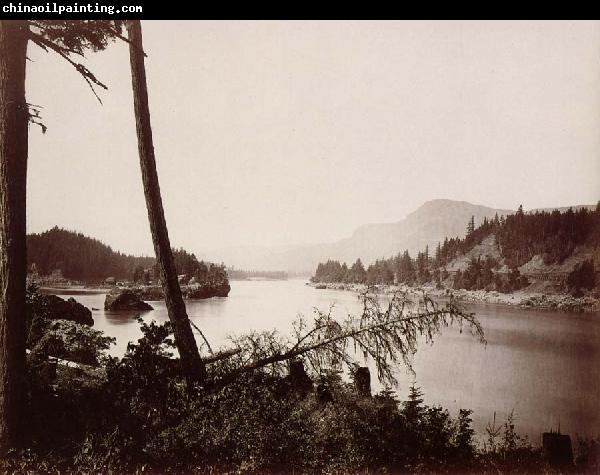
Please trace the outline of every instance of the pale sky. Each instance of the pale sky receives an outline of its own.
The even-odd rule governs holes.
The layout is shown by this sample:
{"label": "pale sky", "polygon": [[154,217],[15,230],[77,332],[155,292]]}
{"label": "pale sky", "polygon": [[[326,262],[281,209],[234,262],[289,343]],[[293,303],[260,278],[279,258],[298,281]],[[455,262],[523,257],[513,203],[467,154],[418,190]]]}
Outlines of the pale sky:
{"label": "pale sky", "polygon": [[[193,251],[233,245],[273,245],[331,241],[347,236],[361,223],[398,221],[429,199],[448,198],[502,208],[531,208],[595,203],[600,197],[600,22],[308,22],[144,21],[143,26],[151,114],[160,183],[172,245]],[[127,46],[119,41],[103,53],[89,54],[88,66],[110,89],[101,93],[101,106],[78,74],[59,57],[29,45],[27,101],[41,106],[47,133],[31,127],[28,178],[28,232],[39,232],[56,225],[91,235],[120,250],[137,254],[153,253],[138,162]]]}

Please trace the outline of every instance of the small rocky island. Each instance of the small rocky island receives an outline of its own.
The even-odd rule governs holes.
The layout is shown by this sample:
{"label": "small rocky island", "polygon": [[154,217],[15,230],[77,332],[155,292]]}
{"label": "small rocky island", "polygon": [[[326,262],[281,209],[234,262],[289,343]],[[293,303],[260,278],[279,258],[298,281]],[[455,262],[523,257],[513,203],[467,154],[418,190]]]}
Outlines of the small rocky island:
{"label": "small rocky island", "polygon": [[141,297],[134,290],[130,289],[115,288],[108,293],[105,298],[104,309],[108,311],[146,311],[153,310],[153,307],[149,304],[143,301]]}
{"label": "small rocky island", "polygon": [[[178,278],[183,297],[188,300],[205,299],[215,297],[227,297],[231,289],[227,273],[224,266],[198,261],[194,254],[187,253],[184,249],[174,250],[173,255],[178,274]],[[123,290],[127,292],[131,305],[143,307],[138,302],[164,300],[164,292],[162,286],[158,284],[160,278],[157,266],[147,269],[140,267],[136,268],[133,273],[132,284]],[[136,301],[131,294],[135,294]]]}
{"label": "small rocky island", "polygon": [[[106,296],[104,305],[104,309],[108,311],[148,311],[154,308],[145,301],[155,301],[164,300],[164,290],[159,286],[148,285],[128,288],[117,287],[111,290]],[[181,287],[182,293],[184,298],[190,300],[197,300],[215,297],[227,297],[230,290],[230,286],[228,282],[224,281],[214,284],[210,283],[183,285]]]}
{"label": "small rocky island", "polygon": [[[151,310],[144,301],[164,300],[164,294],[160,283],[160,273],[154,257],[134,256],[116,252],[104,243],[81,234],[55,227],[43,233],[29,235],[27,240],[29,267],[29,278],[39,286],[51,291],[58,289],[63,290],[87,289],[103,291],[111,288],[105,304],[105,309],[113,311],[126,310]],[[204,299],[214,297],[227,297],[230,291],[229,278],[224,264],[217,264],[200,260],[193,254],[183,249],[173,249],[173,258],[184,298],[189,299]]]}
{"label": "small rocky island", "polygon": [[[227,297],[231,288],[227,281],[216,283],[210,283],[181,285],[181,289],[184,299],[194,300],[205,299],[215,297]],[[143,286],[135,287],[131,289],[134,292],[143,300],[149,301],[164,300],[164,292],[161,286],[151,286]]]}

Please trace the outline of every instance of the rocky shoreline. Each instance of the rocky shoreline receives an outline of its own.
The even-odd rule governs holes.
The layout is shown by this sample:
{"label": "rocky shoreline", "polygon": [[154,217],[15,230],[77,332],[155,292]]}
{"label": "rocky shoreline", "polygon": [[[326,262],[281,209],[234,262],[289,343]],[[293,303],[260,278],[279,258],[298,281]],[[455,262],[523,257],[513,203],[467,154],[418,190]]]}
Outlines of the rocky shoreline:
{"label": "rocky shoreline", "polygon": [[[412,287],[401,285],[375,285],[376,291],[385,294],[392,294],[396,292],[406,292],[410,295],[419,295],[424,292],[432,298],[446,298],[452,295],[456,300],[468,303],[485,303],[516,306],[521,308],[542,309],[549,309],[570,312],[600,312],[600,299],[589,296],[577,297],[567,294],[549,294],[530,292],[523,290],[510,293],[501,293],[496,291],[474,290],[463,290],[438,289],[432,286]],[[320,289],[352,291],[358,293],[364,292],[368,287],[364,284],[330,283],[315,283],[309,282],[307,285]]]}
{"label": "rocky shoreline", "polygon": [[[137,295],[141,300],[148,301],[155,301],[164,300],[164,292],[161,286],[153,285],[144,286],[138,285],[127,287],[93,287],[73,286],[51,287],[44,286],[40,287],[40,292],[49,295],[70,293],[68,294],[105,294],[118,293],[129,290]],[[214,297],[227,297],[231,288],[228,282],[222,282],[218,283],[192,284],[181,285],[181,290],[184,298],[192,300],[201,299],[206,299]]]}

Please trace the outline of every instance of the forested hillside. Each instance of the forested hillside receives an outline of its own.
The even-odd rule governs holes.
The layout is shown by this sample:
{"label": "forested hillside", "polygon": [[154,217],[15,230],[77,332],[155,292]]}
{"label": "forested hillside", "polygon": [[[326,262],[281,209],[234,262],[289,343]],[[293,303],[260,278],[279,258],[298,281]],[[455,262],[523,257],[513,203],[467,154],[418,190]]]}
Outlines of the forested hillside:
{"label": "forested hillside", "polygon": [[480,226],[476,226],[474,219],[469,220],[465,238],[447,238],[433,250],[427,247],[413,258],[406,250],[391,258],[377,260],[365,270],[359,258],[352,266],[332,260],[318,265],[312,281],[319,282],[335,282],[379,284],[404,283],[410,285],[431,283],[457,288],[509,291],[524,287],[533,279],[546,279],[555,281],[564,286],[588,289],[596,285],[594,258],[600,246],[600,204],[594,212],[582,207],[575,211],[570,208],[563,212],[558,210],[524,213],[522,207],[514,214],[505,217],[496,215],[493,219],[484,219]]}
{"label": "forested hillside", "polygon": [[27,238],[28,263],[31,269],[32,264],[40,275],[47,275],[59,269],[63,276],[70,279],[82,280],[91,279],[101,279],[111,276],[118,278],[130,278],[136,266],[151,267],[154,263],[154,258],[128,255],[115,251],[109,246],[97,240],[72,231],[56,227],[39,234],[30,234]]}
{"label": "forested hillside", "polygon": [[[155,258],[127,255],[114,250],[100,241],[71,231],[55,227],[44,233],[27,235],[28,264],[31,270],[42,275],[48,275],[59,270],[63,277],[74,280],[87,281],[96,281],[111,277],[130,280],[141,283],[152,280],[156,281],[158,277],[155,270]],[[195,255],[180,249],[174,251],[175,264],[179,274],[185,274],[188,279],[194,277],[200,282],[228,280],[223,266],[199,261]]]}

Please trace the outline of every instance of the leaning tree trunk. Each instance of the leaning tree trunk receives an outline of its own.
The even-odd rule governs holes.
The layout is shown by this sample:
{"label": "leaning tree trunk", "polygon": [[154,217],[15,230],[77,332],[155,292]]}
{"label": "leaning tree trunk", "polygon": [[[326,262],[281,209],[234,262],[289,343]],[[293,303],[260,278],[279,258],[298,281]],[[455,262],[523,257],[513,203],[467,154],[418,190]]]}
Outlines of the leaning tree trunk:
{"label": "leaning tree trunk", "polygon": [[189,382],[204,382],[206,375],[204,365],[200,357],[195,339],[190,325],[178,280],[165,220],[156,167],[149,110],[141,27],[140,20],[133,20],[126,23],[130,45],[130,59],[139,155],[144,189],[153,243],[162,282],[168,314],[174,330],[175,342],[179,352],[183,372]]}
{"label": "leaning tree trunk", "polygon": [[28,145],[28,108],[25,98],[25,72],[28,28],[26,22],[2,20],[0,24],[0,452],[18,444],[20,438],[26,367],[25,362],[25,300],[26,276],[26,180]]}

